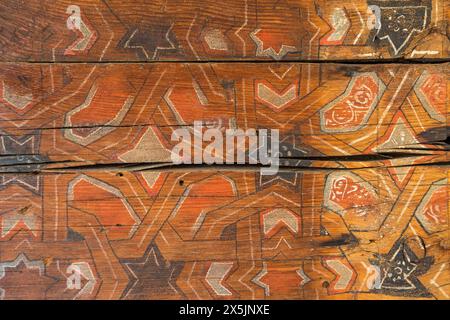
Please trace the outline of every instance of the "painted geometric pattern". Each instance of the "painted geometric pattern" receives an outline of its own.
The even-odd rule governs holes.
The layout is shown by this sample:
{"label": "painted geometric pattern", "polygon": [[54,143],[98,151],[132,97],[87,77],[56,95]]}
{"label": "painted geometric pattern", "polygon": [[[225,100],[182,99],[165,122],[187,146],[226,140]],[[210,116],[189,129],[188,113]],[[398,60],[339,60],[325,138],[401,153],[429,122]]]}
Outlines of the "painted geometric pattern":
{"label": "painted geometric pattern", "polygon": [[[138,0],[130,2],[81,0],[74,2],[57,2],[46,0],[14,1],[2,1],[0,23],[1,61],[152,61],[157,60],[182,61],[234,59],[257,60],[336,60],[344,59],[365,60],[400,58],[416,59],[427,58],[448,58],[449,39],[446,25],[448,18],[448,3],[444,0],[308,0],[300,1],[282,0],[229,0],[225,1],[165,0],[148,1]],[[21,21],[19,26],[16,19]]]}
{"label": "painted geometric pattern", "polygon": [[[77,299],[385,299],[397,298],[450,299],[448,174],[447,131],[447,94],[448,64],[434,65],[385,64],[379,65],[281,63],[277,64],[188,64],[60,64],[0,65],[0,77],[4,92],[0,102],[0,292],[0,298]],[[280,171],[274,176],[263,176],[251,166],[238,170],[203,166],[172,168],[170,157],[172,131],[181,126],[189,126],[198,119],[223,128],[268,128],[280,131]],[[210,40],[211,47],[222,49],[232,47]]]}
{"label": "painted geometric pattern", "polygon": [[346,132],[355,131],[367,124],[369,118],[375,109],[377,103],[377,99],[384,93],[385,85],[379,81],[375,74],[366,73],[358,75],[352,78],[348,88],[340,97],[324,107],[321,111],[321,126],[323,131],[328,132]]}

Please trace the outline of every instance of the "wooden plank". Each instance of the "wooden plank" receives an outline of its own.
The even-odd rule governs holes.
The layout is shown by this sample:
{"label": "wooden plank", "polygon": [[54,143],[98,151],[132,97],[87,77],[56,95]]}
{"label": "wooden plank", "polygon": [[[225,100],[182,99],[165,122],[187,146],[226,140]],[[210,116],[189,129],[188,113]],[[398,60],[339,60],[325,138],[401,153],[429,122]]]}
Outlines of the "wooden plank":
{"label": "wooden plank", "polygon": [[178,61],[253,60],[378,60],[403,58],[410,59],[437,59],[448,58],[449,46],[448,34],[449,8],[447,0],[322,0],[316,1],[284,0],[232,0],[222,1],[202,0],[138,1],[126,2],[118,0],[98,1],[94,0],[64,1],[25,1],[5,0],[0,3],[0,61]]}
{"label": "wooden plank", "polygon": [[[19,176],[1,190],[2,228],[0,243],[0,285],[4,298],[43,298],[86,299],[100,298],[151,299],[179,298],[199,299],[354,299],[393,298],[448,299],[450,280],[448,265],[448,223],[447,170],[436,167],[408,167],[412,172],[403,185],[397,185],[389,169],[371,169],[322,172],[297,172],[295,179],[289,179],[289,172],[281,172],[270,182],[260,183],[260,177],[254,172],[199,170],[176,172],[143,171],[118,175],[113,172],[99,170],[66,174],[41,174],[34,177],[40,180],[38,191],[30,189],[31,181]],[[406,278],[397,286],[382,277],[404,262],[408,264],[401,269]],[[82,275],[81,286],[67,289],[67,278],[74,275],[77,269]],[[407,273],[407,267],[413,268],[413,273]],[[407,289],[400,284],[411,284]]]}
{"label": "wooden plank", "polygon": [[[172,137],[179,129],[187,129],[192,141],[194,137],[192,129],[196,121],[202,121],[203,131],[212,126],[222,130],[239,129],[254,137],[262,129],[279,130],[281,145],[281,156],[285,166],[318,167],[358,167],[415,164],[446,161],[447,113],[449,64],[427,65],[365,65],[288,63],[282,64],[217,64],[87,64],[1,64],[0,71],[3,86],[0,109],[0,137],[2,144],[0,169],[5,172],[30,172],[36,169],[102,165],[119,166],[172,165],[171,150],[180,142]],[[225,162],[227,150],[223,148],[217,158]],[[211,141],[204,141],[200,147],[202,152]],[[193,148],[190,156],[193,161],[195,153]],[[232,151],[238,149],[236,143]]]}
{"label": "wooden plank", "polygon": [[[138,64],[0,63],[0,261],[0,297],[7,299],[391,299],[450,299],[448,164],[448,63],[426,64],[248,63],[169,63]],[[254,164],[207,165],[203,158],[200,164],[175,166],[169,156],[176,143],[170,139],[175,129],[191,128],[196,120],[221,129],[278,129],[280,134],[280,167],[276,175],[261,175],[261,162]]]}

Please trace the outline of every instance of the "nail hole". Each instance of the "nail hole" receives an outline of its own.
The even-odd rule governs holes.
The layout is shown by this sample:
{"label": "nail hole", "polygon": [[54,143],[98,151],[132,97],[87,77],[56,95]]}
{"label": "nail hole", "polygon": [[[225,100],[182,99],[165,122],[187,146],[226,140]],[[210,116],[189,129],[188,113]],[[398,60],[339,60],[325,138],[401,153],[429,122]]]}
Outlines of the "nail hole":
{"label": "nail hole", "polygon": [[184,185],[184,181],[183,180],[179,180],[179,185],[182,186]]}
{"label": "nail hole", "polygon": [[122,177],[123,175],[124,174],[120,172],[116,174],[118,177]]}

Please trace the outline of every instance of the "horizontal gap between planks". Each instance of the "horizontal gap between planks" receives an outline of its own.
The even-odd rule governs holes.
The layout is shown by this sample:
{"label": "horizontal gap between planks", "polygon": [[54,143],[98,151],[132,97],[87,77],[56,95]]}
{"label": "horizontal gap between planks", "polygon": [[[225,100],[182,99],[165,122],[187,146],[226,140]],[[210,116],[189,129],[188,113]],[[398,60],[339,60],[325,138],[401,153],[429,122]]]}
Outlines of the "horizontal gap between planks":
{"label": "horizontal gap between planks", "polygon": [[406,64],[410,65],[419,64],[444,64],[450,62],[450,58],[427,59],[393,58],[387,59],[351,59],[347,60],[341,59],[334,59],[322,60],[318,59],[276,60],[168,60],[146,61],[141,61],[137,60],[133,61],[111,60],[105,61],[35,61],[0,61],[0,64],[80,64],[177,64],[189,63],[194,64],[271,64],[294,63],[321,64],[351,64],[368,65],[391,64]]}
{"label": "horizontal gap between planks", "polygon": [[[148,165],[144,164],[125,164],[121,165],[115,164],[103,164],[81,165],[58,168],[44,168],[36,170],[19,170],[15,171],[9,170],[2,170],[0,166],[0,174],[5,175],[11,174],[12,175],[25,174],[39,175],[43,173],[70,173],[94,171],[100,171],[123,172],[155,172],[204,171],[238,171],[257,172],[263,168],[270,168],[269,166],[248,164],[213,165],[203,164],[184,164],[176,165],[171,163],[151,164]],[[349,171],[375,169],[384,169],[410,167],[446,167],[450,166],[450,161],[439,161],[435,162],[401,165],[376,165],[353,167],[328,167],[306,166],[291,166],[279,165],[278,169],[278,173],[283,172],[297,172],[320,171],[328,172],[329,171]]]}

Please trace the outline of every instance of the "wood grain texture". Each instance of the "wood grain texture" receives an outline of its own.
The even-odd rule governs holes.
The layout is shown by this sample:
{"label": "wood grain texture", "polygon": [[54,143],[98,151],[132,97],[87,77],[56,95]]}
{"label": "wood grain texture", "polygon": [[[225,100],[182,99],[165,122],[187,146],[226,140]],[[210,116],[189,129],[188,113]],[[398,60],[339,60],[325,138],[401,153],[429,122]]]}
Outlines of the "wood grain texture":
{"label": "wood grain texture", "polygon": [[[448,252],[447,172],[439,168],[416,167],[404,188],[398,188],[386,169],[351,170],[328,172],[300,172],[293,183],[280,178],[276,183],[260,185],[258,176],[250,172],[216,172],[211,170],[190,172],[145,172],[125,173],[121,176],[105,171],[40,175],[42,195],[34,194],[18,183],[2,190],[2,210],[11,209],[2,215],[1,265],[2,275],[0,282],[5,298],[164,299],[168,298],[211,299],[300,299],[447,298],[449,287]],[[66,290],[66,277],[72,276],[75,267],[80,267],[83,275],[81,289]],[[394,270],[406,278],[398,284],[377,278],[377,272],[389,272]]]}
{"label": "wood grain texture", "polygon": [[377,60],[402,58],[411,59],[433,59],[448,58],[449,46],[448,31],[449,5],[447,0],[409,0],[405,1],[369,0],[326,0],[315,1],[285,0],[281,1],[269,0],[184,1],[180,0],[132,1],[107,0],[103,1],[81,0],[76,2],[66,1],[29,1],[3,0],[0,4],[0,61],[202,61],[225,60]]}
{"label": "wood grain texture", "polygon": [[[285,63],[207,64],[8,64],[0,65],[3,90],[0,99],[0,183],[0,296],[6,299],[338,299],[448,299],[450,292],[448,204],[448,64],[366,65]],[[170,162],[171,134],[177,128],[189,128],[196,119],[216,127],[242,129],[267,128],[280,130],[280,171],[274,176],[261,176],[258,166],[175,166]]]}
{"label": "wood grain texture", "polygon": [[[1,137],[4,141],[4,156],[41,155],[45,161],[72,161],[81,164],[100,164],[170,162],[170,150],[179,142],[170,140],[175,129],[192,127],[195,121],[203,121],[204,125],[226,129],[279,129],[281,141],[303,151],[291,154],[293,158],[312,157],[316,160],[329,160],[335,157],[363,156],[408,152],[413,156],[427,155],[445,159],[445,142],[447,135],[447,86],[450,64],[428,65],[419,64],[395,65],[299,64],[197,64],[85,64],[1,64],[2,89],[0,119]],[[405,132],[392,143],[387,142],[394,136],[400,135],[400,131]]]}
{"label": "wood grain texture", "polygon": [[[449,154],[449,0],[330,0],[135,1],[0,1],[0,299],[450,299]],[[173,164],[171,152],[178,142],[171,137],[180,128],[191,134],[197,121],[206,129],[237,130],[259,138],[263,130],[279,130],[279,171],[274,175],[262,175],[263,161],[225,164],[230,150],[217,148],[215,163]],[[243,149],[249,157],[249,144],[236,144],[231,150],[232,155]],[[210,141],[203,141],[191,154],[207,152]]]}

